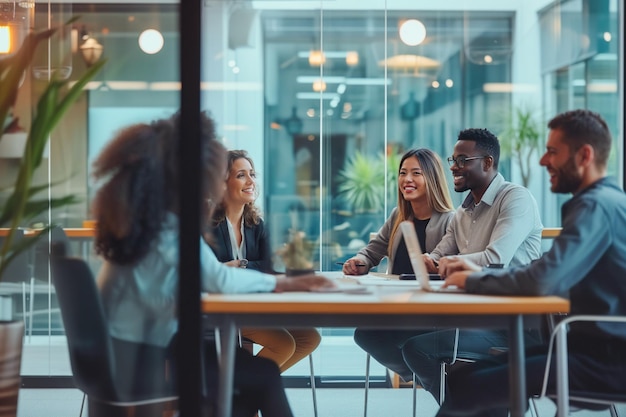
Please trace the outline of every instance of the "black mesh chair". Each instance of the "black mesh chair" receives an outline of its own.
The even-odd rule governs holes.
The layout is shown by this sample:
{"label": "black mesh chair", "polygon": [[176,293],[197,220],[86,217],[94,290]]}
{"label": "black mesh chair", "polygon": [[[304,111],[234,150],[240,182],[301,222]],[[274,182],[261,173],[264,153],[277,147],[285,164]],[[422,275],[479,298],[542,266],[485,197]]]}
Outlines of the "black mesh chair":
{"label": "black mesh chair", "polygon": [[106,320],[99,293],[92,273],[88,266],[82,259],[63,257],[62,248],[57,248],[51,262],[52,277],[58,300],[65,329],[74,383],[87,396],[89,417],[148,416],[160,416],[176,403],[177,397],[174,393],[172,378],[168,378],[165,358],[163,357],[164,368],[143,366],[144,363],[158,363],[160,352],[165,350],[153,346],[119,341],[110,337]]}

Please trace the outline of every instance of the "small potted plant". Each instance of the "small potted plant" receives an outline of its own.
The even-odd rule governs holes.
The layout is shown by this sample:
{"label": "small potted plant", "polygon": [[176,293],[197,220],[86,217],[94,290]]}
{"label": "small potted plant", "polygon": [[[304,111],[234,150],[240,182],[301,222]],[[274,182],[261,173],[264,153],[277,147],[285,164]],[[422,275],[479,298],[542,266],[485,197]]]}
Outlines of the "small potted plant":
{"label": "small potted plant", "polygon": [[286,268],[286,276],[295,276],[309,274],[314,272],[311,258],[313,249],[313,245],[310,241],[306,239],[304,232],[292,228],[290,231],[290,241],[277,251],[277,253],[281,258]]}

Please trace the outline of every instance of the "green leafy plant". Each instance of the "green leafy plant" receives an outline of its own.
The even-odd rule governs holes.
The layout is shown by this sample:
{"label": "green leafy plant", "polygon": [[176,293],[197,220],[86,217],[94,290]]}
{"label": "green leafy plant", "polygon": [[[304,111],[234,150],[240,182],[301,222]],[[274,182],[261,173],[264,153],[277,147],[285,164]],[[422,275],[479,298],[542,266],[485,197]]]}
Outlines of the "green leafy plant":
{"label": "green leafy plant", "polygon": [[[354,156],[350,159],[339,173],[339,192],[355,213],[377,213],[383,210],[385,197],[394,204],[397,179],[397,173],[400,156],[394,152],[387,155],[372,157],[357,151]],[[387,175],[385,176],[385,157],[387,161]],[[385,177],[387,180],[387,197],[385,193]]]}
{"label": "green leafy plant", "polygon": [[356,213],[371,212],[375,212],[380,211],[384,203],[384,185],[381,173],[384,174],[384,167],[380,160],[367,156],[361,152],[357,151],[353,157],[347,162],[345,168],[339,172],[339,192]]}
{"label": "green leafy plant", "polygon": [[509,154],[519,167],[522,178],[522,184],[527,188],[530,182],[532,167],[535,160],[534,153],[538,151],[541,144],[541,128],[540,122],[534,112],[528,109],[522,107],[518,107],[513,110],[513,114],[508,117],[505,130],[500,134],[500,138],[502,145],[502,149],[505,154]]}
{"label": "green leafy plant", "polygon": [[[6,202],[0,209],[0,226],[10,227],[0,250],[0,278],[10,262],[19,254],[37,242],[37,237],[43,237],[48,227],[32,239],[25,239],[14,243],[15,232],[22,224],[49,210],[77,202],[76,197],[71,195],[56,198],[38,197],[37,195],[51,186],[49,183],[33,185],[33,173],[41,165],[45,148],[50,134],[65,113],[81,94],[85,86],[105,64],[103,60],[90,67],[70,88],[68,80],[52,79],[47,85],[37,103],[16,178]],[[0,60],[0,126],[7,127],[6,120],[11,113],[17,97],[21,79],[32,61],[35,49],[40,42],[48,40],[57,29],[48,29],[29,33],[20,48],[15,54]]]}

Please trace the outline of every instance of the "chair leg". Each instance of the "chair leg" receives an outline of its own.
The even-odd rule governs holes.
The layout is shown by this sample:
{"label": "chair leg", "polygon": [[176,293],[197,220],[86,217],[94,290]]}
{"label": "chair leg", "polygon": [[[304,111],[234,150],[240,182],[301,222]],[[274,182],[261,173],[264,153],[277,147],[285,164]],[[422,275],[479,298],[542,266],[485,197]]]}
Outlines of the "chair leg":
{"label": "chair leg", "polygon": [[413,406],[413,417],[416,417],[417,407],[417,377],[415,373],[414,373],[412,377],[412,382]]}
{"label": "chair leg", "polygon": [[35,279],[31,277],[30,284],[30,310],[29,331],[28,330],[29,337],[29,344],[31,341],[32,337],[34,313],[34,289]]}
{"label": "chair leg", "polygon": [[370,365],[371,355],[367,352],[366,359],[365,377],[364,398],[364,417],[367,417],[368,398],[369,388],[369,379]]}
{"label": "chair leg", "polygon": [[446,377],[446,363],[441,361],[440,366],[440,385],[439,402],[440,407],[443,403],[445,399]]}
{"label": "chair leg", "polygon": [[529,399],[530,405],[529,409],[530,411],[531,417],[539,417],[538,411],[536,403],[536,398],[533,396],[532,395]]}
{"label": "chair leg", "polygon": [[86,398],[86,394],[84,392],[83,397],[81,403],[80,414],[79,412],[79,417],[82,417],[83,412]]}
{"label": "chair leg", "polygon": [[22,316],[24,323],[24,330],[25,332],[28,327],[26,311],[26,304],[27,300],[26,293],[26,283],[22,281]]}
{"label": "chair leg", "polygon": [[310,376],[312,395],[314,413],[314,417],[318,417],[317,403],[316,394],[316,385],[314,369],[312,354],[309,354],[310,372]]}

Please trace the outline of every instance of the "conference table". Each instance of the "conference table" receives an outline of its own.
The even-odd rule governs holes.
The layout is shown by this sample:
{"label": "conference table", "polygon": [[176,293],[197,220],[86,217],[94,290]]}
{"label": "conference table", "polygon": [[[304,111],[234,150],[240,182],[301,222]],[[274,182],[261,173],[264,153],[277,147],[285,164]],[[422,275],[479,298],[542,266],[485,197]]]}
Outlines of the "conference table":
{"label": "conference table", "polygon": [[509,353],[510,408],[512,417],[523,417],[526,407],[524,336],[523,328],[536,327],[542,315],[569,312],[569,301],[556,296],[534,297],[472,295],[464,293],[441,293],[420,291],[415,282],[404,283],[383,278],[379,286],[374,276],[363,284],[345,284],[343,279],[337,277],[337,273],[323,274],[336,278],[340,284],[337,292],[297,292],[242,294],[202,294],[202,307],[205,323],[217,330],[220,353],[219,361],[220,371],[218,390],[218,417],[230,417],[234,374],[235,341],[240,327],[349,327],[372,328],[484,328],[508,329],[509,337]]}

